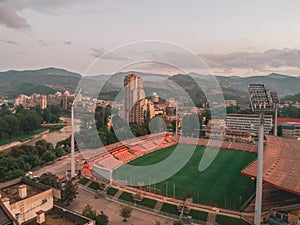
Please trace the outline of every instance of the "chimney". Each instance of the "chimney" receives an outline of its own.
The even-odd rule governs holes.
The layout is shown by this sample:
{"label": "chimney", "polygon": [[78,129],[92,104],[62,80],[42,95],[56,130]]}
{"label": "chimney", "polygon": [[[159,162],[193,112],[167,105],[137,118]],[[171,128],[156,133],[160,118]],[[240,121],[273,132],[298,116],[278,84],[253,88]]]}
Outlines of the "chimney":
{"label": "chimney", "polygon": [[43,224],[45,221],[45,212],[42,210],[41,210],[36,213],[37,215],[36,220],[37,218],[37,224]]}
{"label": "chimney", "polygon": [[27,197],[27,185],[23,185],[25,184],[19,186],[19,196],[22,200],[23,199]]}

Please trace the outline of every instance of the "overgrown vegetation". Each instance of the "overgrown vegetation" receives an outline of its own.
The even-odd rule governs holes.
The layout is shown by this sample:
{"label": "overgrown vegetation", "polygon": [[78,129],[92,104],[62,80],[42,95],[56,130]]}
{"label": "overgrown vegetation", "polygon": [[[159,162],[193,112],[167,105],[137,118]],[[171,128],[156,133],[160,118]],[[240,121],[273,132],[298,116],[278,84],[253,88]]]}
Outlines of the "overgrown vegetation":
{"label": "overgrown vegetation", "polygon": [[40,140],[36,142],[34,146],[24,145],[12,148],[10,152],[5,153],[0,151],[0,182],[2,182],[26,175],[24,174],[36,167],[43,165],[60,157],[69,152],[69,144],[68,139],[61,142],[65,144],[58,143],[55,148],[51,143],[49,143],[44,140]]}

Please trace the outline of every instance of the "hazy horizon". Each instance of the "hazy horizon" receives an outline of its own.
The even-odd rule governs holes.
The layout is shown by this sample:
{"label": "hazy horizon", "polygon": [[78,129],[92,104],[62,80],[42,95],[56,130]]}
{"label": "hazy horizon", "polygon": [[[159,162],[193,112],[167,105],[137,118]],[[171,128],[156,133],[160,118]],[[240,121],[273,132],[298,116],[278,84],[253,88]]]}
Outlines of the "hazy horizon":
{"label": "hazy horizon", "polygon": [[[139,73],[157,75],[167,76],[184,75],[192,74],[195,72],[183,73],[173,73],[169,74],[165,73],[158,73],[143,71],[134,70],[122,71],[118,71],[117,73],[111,74],[95,74],[85,75],[78,72],[69,70],[67,69],[49,66],[49,67],[38,68],[28,69],[17,69],[5,70],[1,71],[0,69],[0,73],[3,73],[13,71],[21,72],[32,71],[36,71],[46,69],[53,69],[64,70],[69,72],[78,74],[84,77],[85,76],[92,76],[90,77],[96,76],[100,76],[104,75],[105,76],[109,76],[114,75],[118,73]],[[272,72],[273,73],[265,74],[258,74],[239,76],[241,75],[229,75],[223,74],[225,75],[219,74],[200,74],[198,75],[208,76],[212,75],[213,76],[235,77],[239,77],[243,78],[259,76],[269,76],[275,74],[281,75],[289,77],[299,77],[300,75],[295,75],[287,74]]]}
{"label": "hazy horizon", "polygon": [[[87,3],[77,0],[43,1],[33,0],[29,1],[13,0],[2,0],[0,4],[0,47],[2,52],[1,57],[0,71],[17,70],[31,70],[50,67],[60,68],[83,74],[87,69],[98,57],[114,48],[129,43],[146,40],[158,40],[176,44],[188,49],[203,60],[214,75],[235,76],[253,76],[277,73],[294,76],[300,76],[300,16],[298,12],[300,1],[255,1],[247,2],[235,0],[220,2],[216,0],[210,1],[190,1],[186,2],[176,1],[138,1],[134,0],[122,1],[110,1],[92,0]],[[110,57],[111,63],[118,63],[125,59],[116,55]],[[175,72],[162,67],[162,73],[171,74]],[[155,71],[161,68],[147,68]],[[170,58],[180,56],[170,54]]]}

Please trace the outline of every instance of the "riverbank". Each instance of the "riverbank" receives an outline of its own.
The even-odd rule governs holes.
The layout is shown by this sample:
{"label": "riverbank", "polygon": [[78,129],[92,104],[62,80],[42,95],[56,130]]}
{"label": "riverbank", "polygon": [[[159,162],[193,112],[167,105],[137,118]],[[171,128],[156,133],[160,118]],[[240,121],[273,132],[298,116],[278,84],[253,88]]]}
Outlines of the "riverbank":
{"label": "riverbank", "polygon": [[22,135],[6,140],[2,142],[2,146],[0,141],[0,151],[8,150],[9,149],[13,147],[25,144],[30,145],[34,145],[36,141],[43,139],[51,143],[55,146],[57,142],[65,139],[69,137],[71,128],[70,118],[64,117],[60,119],[67,123],[64,123],[55,127],[54,126],[48,127],[46,126],[39,129],[30,134]]}

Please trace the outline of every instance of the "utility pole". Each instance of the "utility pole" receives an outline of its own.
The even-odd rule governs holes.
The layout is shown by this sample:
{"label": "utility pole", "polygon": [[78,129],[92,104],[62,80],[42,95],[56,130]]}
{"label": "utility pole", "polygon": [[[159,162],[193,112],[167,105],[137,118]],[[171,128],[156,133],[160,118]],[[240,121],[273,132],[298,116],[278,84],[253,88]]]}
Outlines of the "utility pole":
{"label": "utility pole", "polygon": [[71,178],[74,178],[75,176],[75,139],[74,135],[75,131],[74,114],[74,110],[75,104],[77,100],[79,93],[80,95],[81,89],[79,89],[77,93],[76,93],[73,101],[71,107]]}

